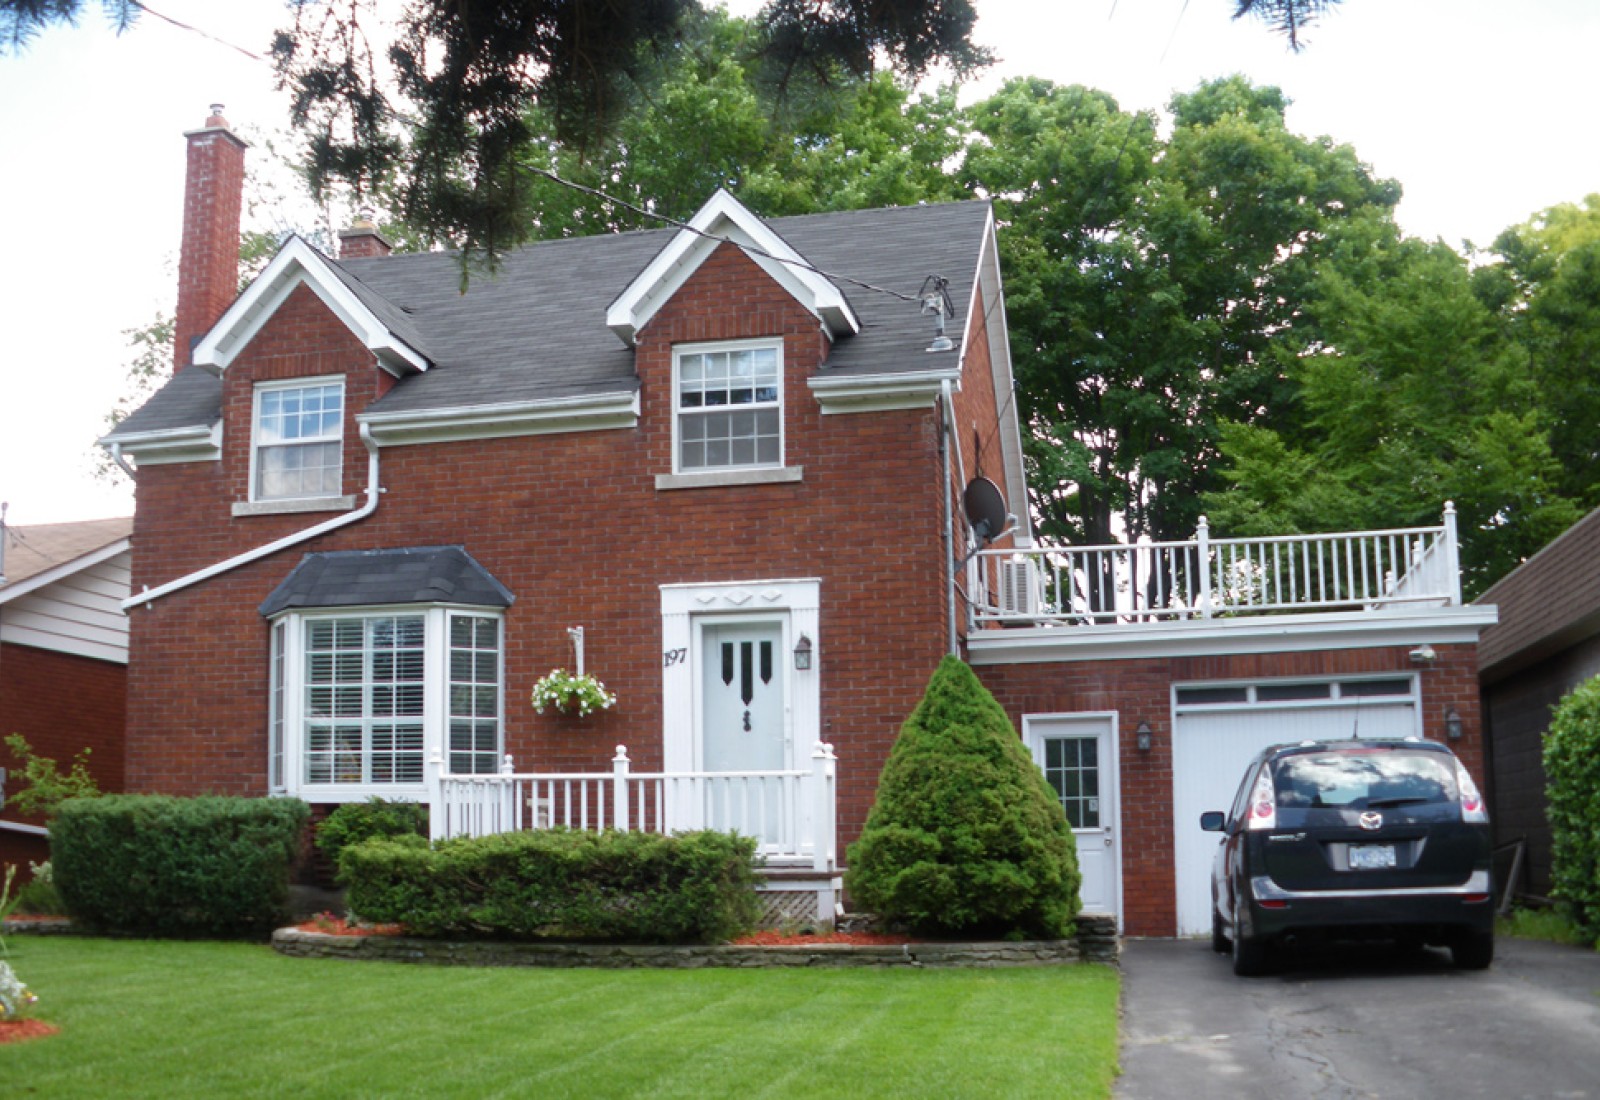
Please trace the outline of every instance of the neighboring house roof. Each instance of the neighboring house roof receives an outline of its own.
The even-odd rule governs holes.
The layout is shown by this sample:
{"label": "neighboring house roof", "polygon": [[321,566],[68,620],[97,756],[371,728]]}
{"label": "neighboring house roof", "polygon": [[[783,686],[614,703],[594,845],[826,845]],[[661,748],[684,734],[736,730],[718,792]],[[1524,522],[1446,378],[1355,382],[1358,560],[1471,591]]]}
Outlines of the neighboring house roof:
{"label": "neighboring house roof", "polygon": [[[357,300],[365,318],[385,327],[396,344],[425,356],[429,370],[407,374],[367,411],[372,417],[637,392],[632,351],[608,324],[608,310],[659,256],[682,243],[684,231],[670,229],[538,242],[506,254],[497,273],[475,272],[463,295],[459,254],[426,252],[334,262],[296,238],[291,259],[278,258],[196,349],[198,362],[230,325],[248,327],[251,309],[264,309],[302,277],[327,298],[344,294]],[[983,201],[776,218],[763,224],[813,267],[914,297],[930,273],[947,278],[957,321],[950,335],[961,337],[959,318],[968,317],[991,213]],[[854,319],[860,330],[838,338],[823,369],[828,374],[873,376],[954,367],[960,352],[929,356],[926,350],[934,328],[917,303],[807,271],[803,280],[826,317]],[[198,433],[220,417],[220,387],[206,369],[182,371],[145,406],[105,437],[108,443],[127,443],[141,435]]]}
{"label": "neighboring house roof", "polygon": [[49,583],[93,565],[126,549],[133,522],[130,516],[109,519],[0,528],[5,543],[0,548],[0,605]]}
{"label": "neighboring house roof", "polygon": [[515,600],[512,594],[459,545],[391,550],[308,553],[261,605],[259,611],[266,618],[288,610],[361,606],[366,607],[436,603],[489,607],[507,607]]}
{"label": "neighboring house roof", "polygon": [[1590,513],[1475,600],[1477,604],[1498,606],[1499,622],[1485,630],[1479,644],[1480,678],[1486,682],[1499,680],[1600,631],[1600,509]]}
{"label": "neighboring house roof", "polygon": [[0,528],[0,577],[0,641],[126,664],[128,625],[119,603],[129,594],[131,517],[104,520]]}

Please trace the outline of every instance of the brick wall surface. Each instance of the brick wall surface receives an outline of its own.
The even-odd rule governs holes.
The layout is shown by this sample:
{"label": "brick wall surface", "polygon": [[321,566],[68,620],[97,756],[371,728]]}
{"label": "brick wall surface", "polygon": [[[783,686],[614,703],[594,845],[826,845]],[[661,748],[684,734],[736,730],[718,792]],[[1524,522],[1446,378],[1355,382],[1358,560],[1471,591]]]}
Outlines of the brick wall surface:
{"label": "brick wall surface", "polygon": [[[64,772],[82,749],[90,749],[89,769],[102,790],[117,791],[124,787],[123,752],[126,670],[121,664],[15,644],[0,644],[0,737],[14,733],[23,735],[37,754],[54,759]],[[20,776],[21,762],[0,742],[0,766]],[[2,813],[9,819],[41,824],[38,818],[25,818],[8,808]],[[19,784],[15,780],[7,782],[7,789],[14,792]]]}
{"label": "brick wall surface", "polygon": [[175,363],[180,370],[189,364],[192,339],[203,336],[234,300],[238,290],[238,252],[244,166],[244,144],[223,128],[223,121],[215,116],[207,121],[207,129],[188,134],[187,167],[183,216],[180,271],[174,333]]}
{"label": "brick wall surface", "polygon": [[[1130,730],[1147,721],[1153,733],[1151,751],[1140,754],[1125,737],[1120,751],[1124,929],[1128,935],[1172,935],[1176,928],[1173,851],[1171,683],[1216,680],[1256,680],[1415,671],[1406,646],[1381,648],[1187,658],[983,666],[978,673],[1020,729],[1024,714],[1116,711],[1121,729]],[[1437,660],[1421,674],[1424,735],[1444,741],[1444,714],[1452,706],[1463,719],[1464,738],[1452,746],[1481,784],[1484,776],[1483,728],[1479,713],[1474,646],[1436,645]]]}
{"label": "brick wall surface", "polygon": [[[637,429],[384,448],[382,503],[365,521],[208,581],[132,613],[129,785],[140,790],[258,794],[265,791],[268,627],[255,608],[306,552],[459,543],[518,597],[506,615],[506,745],[521,767],[603,769],[622,743],[640,769],[660,766],[662,745],[660,584],[814,577],[821,579],[822,731],[840,755],[840,824],[846,840],[860,830],[883,759],[943,649],[940,476],[934,409],[822,417],[805,383],[828,347],[818,323],[737,249],[723,246],[639,335],[642,418]],[[141,471],[134,541],[135,588],[170,579],[327,518],[319,515],[228,518],[231,503],[246,499],[252,385],[258,380],[346,372],[345,492],[364,488],[365,458],[352,417],[378,392],[379,374],[368,354],[306,288],[299,289],[228,370],[224,390],[224,454],[221,462],[149,467]],[[805,470],[799,483],[657,491],[654,475],[671,471],[671,349],[674,343],[781,335],[785,360],[786,462]],[[587,666],[620,695],[615,709],[583,720],[533,712],[526,696],[535,678],[572,660],[567,627],[585,626]]]}

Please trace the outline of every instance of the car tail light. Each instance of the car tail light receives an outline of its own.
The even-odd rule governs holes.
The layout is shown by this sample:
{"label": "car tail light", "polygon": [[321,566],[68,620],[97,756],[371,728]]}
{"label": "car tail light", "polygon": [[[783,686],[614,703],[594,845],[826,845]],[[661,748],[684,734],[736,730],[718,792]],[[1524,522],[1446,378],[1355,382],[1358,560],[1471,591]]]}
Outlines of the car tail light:
{"label": "car tail light", "polygon": [[1488,819],[1485,805],[1482,797],[1471,777],[1462,763],[1456,760],[1456,775],[1460,797],[1462,820],[1469,823],[1486,823]]}
{"label": "car tail light", "polygon": [[1251,798],[1246,827],[1251,830],[1262,830],[1276,828],[1276,818],[1275,791],[1269,768],[1263,767],[1257,779]]}

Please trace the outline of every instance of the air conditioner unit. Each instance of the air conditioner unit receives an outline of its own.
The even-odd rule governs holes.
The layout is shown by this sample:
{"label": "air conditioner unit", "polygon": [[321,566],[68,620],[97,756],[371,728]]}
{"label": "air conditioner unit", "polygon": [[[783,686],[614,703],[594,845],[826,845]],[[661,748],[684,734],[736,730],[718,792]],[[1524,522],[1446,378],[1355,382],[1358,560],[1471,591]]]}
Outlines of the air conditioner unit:
{"label": "air conditioner unit", "polygon": [[1011,560],[1002,559],[999,563],[999,598],[1000,610],[1003,615],[1035,616],[1039,614],[1042,602],[1040,575],[1036,560],[1030,558]]}

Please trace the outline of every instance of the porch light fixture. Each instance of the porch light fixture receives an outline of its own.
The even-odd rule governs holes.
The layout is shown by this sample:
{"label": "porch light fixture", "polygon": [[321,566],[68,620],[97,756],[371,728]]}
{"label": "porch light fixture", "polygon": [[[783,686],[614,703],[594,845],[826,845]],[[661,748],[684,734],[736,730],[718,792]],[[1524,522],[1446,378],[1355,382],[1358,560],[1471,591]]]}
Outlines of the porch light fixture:
{"label": "porch light fixture", "polygon": [[1446,712],[1444,720],[1445,731],[1447,739],[1452,742],[1459,741],[1463,735],[1463,722],[1455,708],[1451,707]]}
{"label": "porch light fixture", "polygon": [[813,645],[808,635],[802,634],[793,649],[794,666],[797,671],[806,671],[812,668]]}
{"label": "porch light fixture", "polygon": [[1150,752],[1152,745],[1152,730],[1148,722],[1141,722],[1136,729],[1136,747],[1139,752],[1143,753]]}

